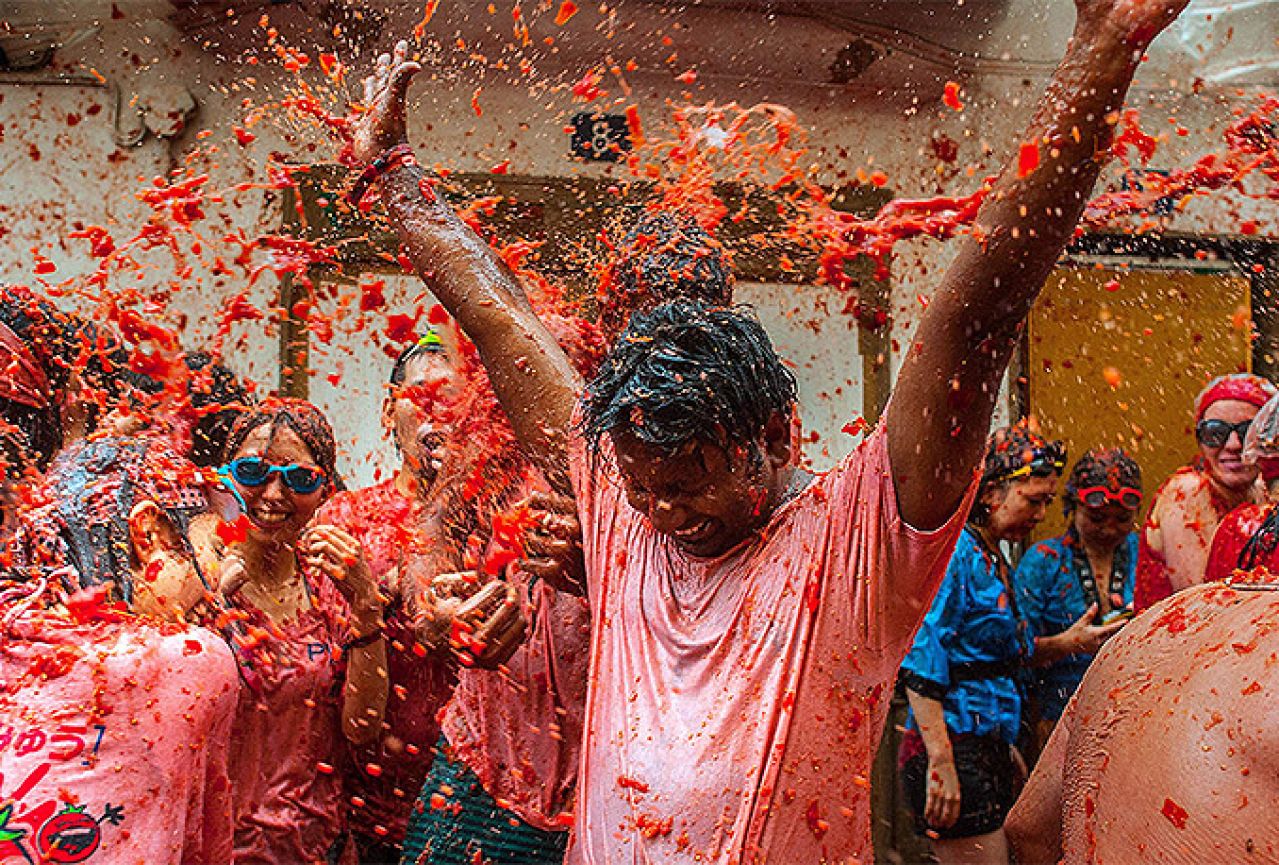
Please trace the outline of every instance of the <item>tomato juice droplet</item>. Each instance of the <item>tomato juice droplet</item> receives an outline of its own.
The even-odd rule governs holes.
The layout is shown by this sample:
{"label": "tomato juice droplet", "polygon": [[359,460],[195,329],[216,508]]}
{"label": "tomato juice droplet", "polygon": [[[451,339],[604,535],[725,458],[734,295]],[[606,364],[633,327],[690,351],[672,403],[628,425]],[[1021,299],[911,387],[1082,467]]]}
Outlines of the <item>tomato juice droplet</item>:
{"label": "tomato juice droplet", "polygon": [[1037,169],[1040,165],[1040,150],[1038,144],[1034,142],[1023,142],[1020,147],[1018,159],[1018,178],[1024,178]]}
{"label": "tomato juice droplet", "polygon": [[960,85],[956,82],[948,80],[945,84],[943,94],[943,103],[949,108],[955,111],[963,111],[964,105],[960,99]]}
{"label": "tomato juice droplet", "polygon": [[1178,829],[1185,829],[1189,815],[1187,811],[1170,798],[1166,798],[1161,811],[1164,817]]}

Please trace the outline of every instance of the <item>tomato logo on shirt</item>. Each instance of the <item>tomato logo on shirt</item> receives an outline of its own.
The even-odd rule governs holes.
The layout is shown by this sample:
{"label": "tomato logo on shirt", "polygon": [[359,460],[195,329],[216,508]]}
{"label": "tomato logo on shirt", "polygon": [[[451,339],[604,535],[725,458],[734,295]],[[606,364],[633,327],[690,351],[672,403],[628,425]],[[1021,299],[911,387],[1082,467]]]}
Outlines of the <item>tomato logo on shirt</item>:
{"label": "tomato logo on shirt", "polygon": [[112,806],[108,802],[101,817],[95,818],[86,812],[86,806],[69,804],[43,824],[36,837],[36,846],[44,861],[56,865],[71,865],[85,861],[97,851],[102,841],[101,824],[119,825],[124,818],[123,807]]}

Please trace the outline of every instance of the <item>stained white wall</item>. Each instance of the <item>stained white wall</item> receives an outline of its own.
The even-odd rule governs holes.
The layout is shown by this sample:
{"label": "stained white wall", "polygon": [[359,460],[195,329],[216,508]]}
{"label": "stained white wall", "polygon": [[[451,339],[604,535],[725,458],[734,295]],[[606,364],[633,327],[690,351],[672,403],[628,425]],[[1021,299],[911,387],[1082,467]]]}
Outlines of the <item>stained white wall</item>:
{"label": "stained white wall", "polygon": [[[635,70],[605,77],[602,107],[636,104],[650,136],[660,136],[675,102],[777,102],[792,108],[807,131],[808,157],[824,182],[845,182],[860,168],[883,170],[899,196],[965,193],[1006,159],[1070,33],[1070,3],[969,4],[986,16],[975,24],[956,17],[904,21],[935,35],[961,37],[989,61],[982,72],[965,74],[899,49],[847,86],[821,84],[835,51],[852,37],[839,23],[693,6],[676,15],[655,4],[613,3],[605,15],[589,3],[562,29],[549,22],[554,10],[523,9],[533,25],[528,46],[516,45],[509,2],[499,0],[490,16],[481,4],[443,4],[427,31],[437,38],[427,57],[429,69],[412,91],[411,136],[422,161],[474,172],[510,159],[509,173],[565,177],[619,174],[617,169],[569,160],[563,124],[578,107],[567,87],[591,67],[635,60]],[[257,234],[278,229],[282,212],[278,192],[233,190],[276,153],[297,161],[330,159],[332,149],[322,136],[306,124],[254,126],[257,141],[241,147],[230,132],[251,107],[282,96],[290,79],[266,51],[258,6],[180,34],[164,16],[173,8],[157,0],[112,3],[91,1],[47,6],[80,26],[79,42],[59,52],[56,71],[86,82],[68,87],[8,76],[0,86],[0,272],[4,280],[53,284],[84,274],[93,265],[84,243],[67,236],[79,224],[102,224],[121,240],[137,231],[148,213],[132,194],[153,177],[186,164],[188,150],[199,142],[207,151],[193,162],[226,197],[199,227],[212,251],[225,233]],[[1222,127],[1265,86],[1276,89],[1276,3],[1257,1],[1224,5],[1196,0],[1184,25],[1158,42],[1133,94],[1149,128],[1165,139],[1153,166],[1172,169],[1217,146]],[[796,313],[795,288],[743,286],[805,383],[805,415],[820,437],[811,457],[819,464],[847,447],[840,429],[861,404],[854,327],[839,315]],[[314,381],[316,399],[331,406],[347,439],[372,442],[372,410],[387,360],[377,351],[338,357],[344,368],[341,395],[319,374]],[[893,266],[894,342],[900,352],[955,247],[921,240],[901,245]],[[193,348],[212,336],[219,302],[246,287],[243,276],[219,276],[199,267],[161,304]],[[1234,232],[1241,216],[1256,219],[1261,235],[1279,235],[1279,209],[1236,196],[1197,199],[1172,222],[1177,230]],[[234,327],[230,362],[269,389],[276,379],[277,349],[272,329],[254,322]],[[121,145],[116,101],[127,121],[142,107],[155,130],[163,133],[188,92],[199,108],[184,130],[167,139],[149,133],[138,145]],[[313,55],[319,26],[297,5],[269,7],[273,25]],[[114,285],[165,295],[174,265],[156,254],[153,267],[117,280]],[[422,4],[398,4],[385,35],[410,32]],[[964,112],[942,106],[942,85],[950,78],[963,84]],[[359,446],[351,455],[358,475],[370,478],[377,444]],[[929,142],[944,135],[959,145],[955,163],[940,163]],[[57,272],[38,279],[32,272],[32,246],[58,265]],[[875,17],[893,4],[853,3],[830,7]],[[253,289],[254,301],[266,305],[276,285],[268,272]],[[0,17],[38,14],[30,4],[0,3]],[[699,73],[691,85],[675,79],[689,68]],[[529,75],[518,72],[521,58],[532,63]]]}

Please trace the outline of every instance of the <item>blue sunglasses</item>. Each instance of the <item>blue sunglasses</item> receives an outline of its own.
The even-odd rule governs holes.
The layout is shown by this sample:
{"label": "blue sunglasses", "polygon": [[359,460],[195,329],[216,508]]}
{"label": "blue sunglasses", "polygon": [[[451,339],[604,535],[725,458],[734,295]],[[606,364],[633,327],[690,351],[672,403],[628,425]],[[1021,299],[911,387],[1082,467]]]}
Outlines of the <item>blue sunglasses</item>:
{"label": "blue sunglasses", "polygon": [[296,494],[305,495],[313,493],[320,489],[327,481],[326,475],[318,469],[297,464],[282,466],[269,463],[262,457],[250,456],[233,459],[225,468],[225,472],[240,485],[247,487],[259,487],[268,483],[272,474],[279,473],[285,486]]}

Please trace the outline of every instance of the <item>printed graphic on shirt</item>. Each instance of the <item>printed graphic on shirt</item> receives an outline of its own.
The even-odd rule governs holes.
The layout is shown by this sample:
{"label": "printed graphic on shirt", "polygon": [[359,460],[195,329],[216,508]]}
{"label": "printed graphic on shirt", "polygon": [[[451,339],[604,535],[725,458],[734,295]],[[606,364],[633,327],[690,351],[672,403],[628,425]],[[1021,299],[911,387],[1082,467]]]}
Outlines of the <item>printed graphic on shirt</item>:
{"label": "printed graphic on shirt", "polygon": [[[125,818],[123,807],[105,804],[99,816],[90,813],[87,806],[66,804],[44,822],[32,839],[30,831],[12,824],[16,805],[9,803],[0,808],[0,861],[17,857],[33,865],[38,862],[54,865],[72,865],[86,861],[101,849],[103,837],[103,825],[118,826]],[[43,805],[39,810],[48,810]]]}
{"label": "printed graphic on shirt", "polygon": [[0,726],[0,753],[7,751],[18,757],[36,756],[40,761],[26,774],[7,779],[0,771],[0,863],[23,862],[33,865],[70,865],[87,861],[103,848],[107,827],[118,826],[125,819],[124,808],[103,802],[100,810],[75,801],[74,789],[58,788],[61,801],[34,792],[61,765],[77,762],[90,766],[101,745],[105,725],[63,724],[51,730],[36,726],[18,728],[11,725]]}

